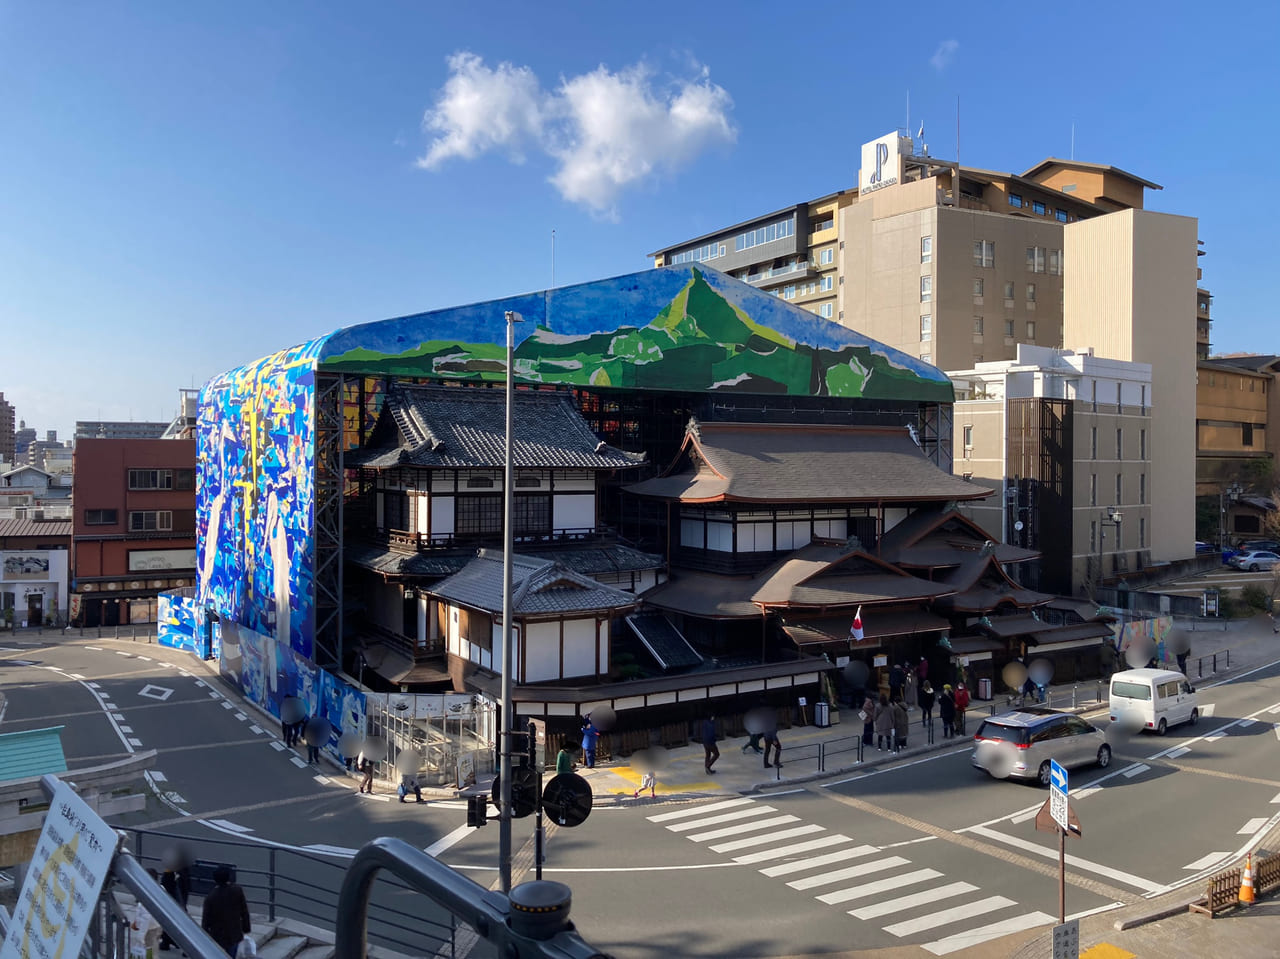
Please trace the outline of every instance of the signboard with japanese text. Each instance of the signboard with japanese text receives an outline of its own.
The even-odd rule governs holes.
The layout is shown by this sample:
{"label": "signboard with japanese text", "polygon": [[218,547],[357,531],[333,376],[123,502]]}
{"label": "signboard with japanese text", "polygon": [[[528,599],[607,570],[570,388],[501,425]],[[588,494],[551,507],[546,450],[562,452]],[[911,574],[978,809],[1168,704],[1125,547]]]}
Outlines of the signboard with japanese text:
{"label": "signboard with japanese text", "polygon": [[118,841],[117,834],[64,782],[59,781],[9,926],[8,933],[0,950],[0,959],[74,959],[79,954]]}

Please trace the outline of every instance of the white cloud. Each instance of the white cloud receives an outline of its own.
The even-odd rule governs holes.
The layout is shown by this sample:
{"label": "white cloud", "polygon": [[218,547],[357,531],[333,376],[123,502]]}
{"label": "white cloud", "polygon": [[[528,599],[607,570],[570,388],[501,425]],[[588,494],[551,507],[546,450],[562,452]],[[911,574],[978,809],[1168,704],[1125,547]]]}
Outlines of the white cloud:
{"label": "white cloud", "polygon": [[959,47],[959,42],[954,39],[946,39],[941,42],[930,60],[931,64],[936,71],[941,72],[947,68],[954,60]]}
{"label": "white cloud", "polygon": [[449,58],[451,74],[434,108],[427,113],[424,126],[439,133],[418,165],[433,170],[449,157],[473,158],[489,150],[503,149],[518,162],[522,148],[535,146],[559,163],[550,181],[566,200],[586,206],[599,215],[616,216],[615,204],[621,191],[663,173],[670,174],[716,144],[733,142],[737,134],[728,117],[733,102],[724,88],[711,82],[708,71],[701,67],[696,78],[676,81],[667,90],[656,90],[651,72],[641,65],[614,72],[602,65],[589,73],[562,79],[555,91],[543,92],[531,70],[504,63],[492,71],[474,54],[463,52]]}

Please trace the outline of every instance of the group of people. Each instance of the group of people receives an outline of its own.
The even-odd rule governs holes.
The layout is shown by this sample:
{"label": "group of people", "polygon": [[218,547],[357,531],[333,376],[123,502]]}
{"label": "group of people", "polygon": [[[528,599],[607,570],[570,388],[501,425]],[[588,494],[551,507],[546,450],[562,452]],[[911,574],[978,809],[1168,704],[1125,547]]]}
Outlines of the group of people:
{"label": "group of people", "polygon": [[[296,722],[285,722],[282,718],[281,723],[282,738],[285,745],[291,748],[296,746],[301,742],[305,742],[304,735],[308,723],[314,717],[304,716]],[[305,743],[308,753],[308,763],[312,765],[319,765],[320,747]]]}
{"label": "group of people", "polygon": [[922,728],[932,725],[935,705],[942,725],[943,738],[949,738],[965,732],[965,712],[971,701],[970,694],[962,681],[953,688],[951,684],[944,684],[941,692],[936,692],[928,678],[928,662],[922,657],[914,669],[900,662],[889,668],[889,693],[867,693],[862,700],[863,742],[867,747],[875,743],[880,750],[899,751],[907,746],[910,727],[910,704],[913,700],[922,712]]}
{"label": "group of people", "polygon": [[[246,896],[242,888],[234,882],[231,867],[220,863],[212,872],[214,887],[205,897],[201,915],[201,927],[231,957],[235,957],[242,943],[251,931],[251,921]],[[170,849],[162,859],[163,872],[148,867],[147,872],[186,912],[191,891],[190,867],[184,855]],[[140,902],[136,908],[130,932],[148,955],[156,949],[167,950],[176,945],[146,908]]]}

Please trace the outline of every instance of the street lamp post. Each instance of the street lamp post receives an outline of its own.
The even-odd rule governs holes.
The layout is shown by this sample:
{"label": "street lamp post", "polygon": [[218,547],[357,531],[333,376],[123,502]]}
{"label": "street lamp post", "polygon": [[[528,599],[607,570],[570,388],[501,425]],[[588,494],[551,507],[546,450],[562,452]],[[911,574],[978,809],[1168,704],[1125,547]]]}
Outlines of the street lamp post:
{"label": "street lamp post", "polygon": [[500,722],[498,733],[499,749],[500,804],[499,815],[499,864],[501,891],[507,894],[511,888],[512,842],[512,795],[511,732],[514,728],[512,678],[513,661],[512,642],[512,616],[513,482],[512,440],[513,426],[513,375],[514,323],[524,321],[518,312],[505,311],[506,333],[506,384],[505,407],[503,590],[502,609],[502,656]]}
{"label": "street lamp post", "polygon": [[1227,547],[1227,511],[1234,502],[1238,500],[1244,491],[1240,484],[1234,482],[1224,488],[1220,488],[1219,496],[1220,504],[1219,548],[1224,551]]}
{"label": "street lamp post", "polygon": [[1122,521],[1122,512],[1114,506],[1108,506],[1104,516],[1100,518],[1099,527],[1098,560],[1095,590],[1101,582],[1103,569],[1103,557],[1105,550],[1105,525],[1113,525],[1117,530],[1117,543],[1118,541],[1118,530]]}

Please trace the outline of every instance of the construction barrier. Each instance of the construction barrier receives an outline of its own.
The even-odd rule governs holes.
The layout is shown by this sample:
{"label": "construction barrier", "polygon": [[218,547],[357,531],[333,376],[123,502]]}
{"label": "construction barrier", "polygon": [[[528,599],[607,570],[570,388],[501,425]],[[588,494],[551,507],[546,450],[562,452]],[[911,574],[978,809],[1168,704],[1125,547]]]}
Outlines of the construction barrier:
{"label": "construction barrier", "polygon": [[1219,873],[1211,878],[1208,883],[1205,897],[1190,904],[1189,910],[1207,915],[1213,918],[1223,911],[1238,904],[1242,878],[1242,870],[1238,868]]}
{"label": "construction barrier", "polygon": [[1254,880],[1256,892],[1260,895],[1268,893],[1280,887],[1280,853],[1262,857],[1254,865]]}

